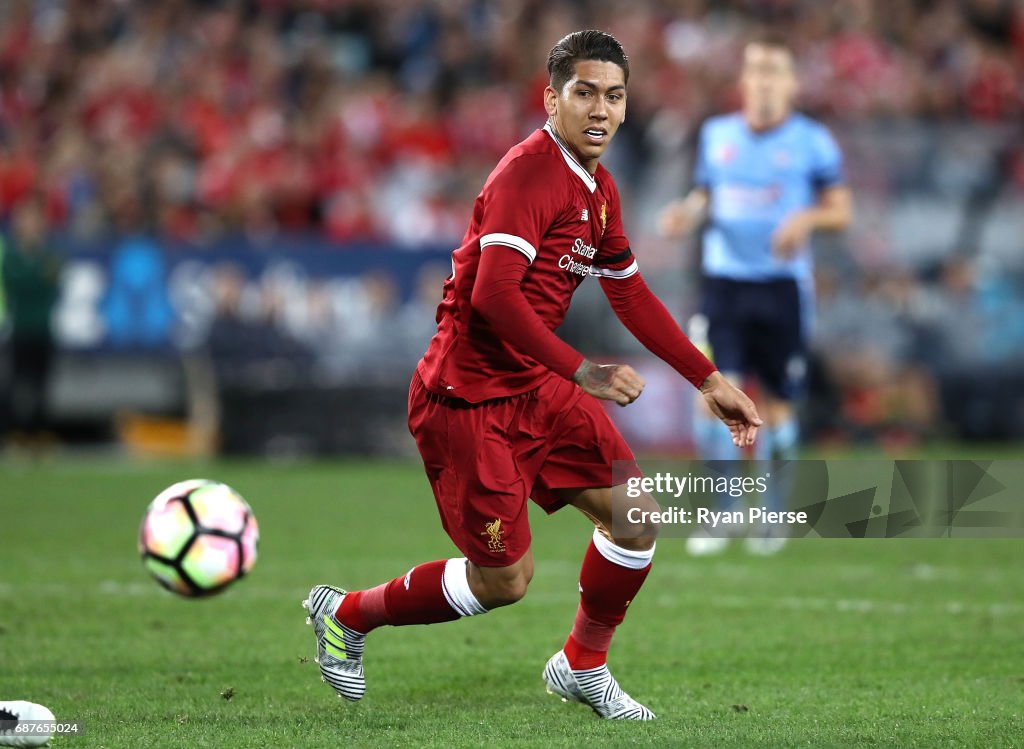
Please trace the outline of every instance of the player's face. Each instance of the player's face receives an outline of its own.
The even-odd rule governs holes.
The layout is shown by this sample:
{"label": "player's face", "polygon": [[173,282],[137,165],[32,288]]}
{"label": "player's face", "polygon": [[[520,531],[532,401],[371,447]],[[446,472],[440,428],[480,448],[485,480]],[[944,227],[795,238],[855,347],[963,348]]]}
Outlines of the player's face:
{"label": "player's face", "polygon": [[598,161],[624,119],[626,99],[625,81],[623,69],[613,62],[586,60],[576,63],[574,75],[559,92],[548,86],[545,90],[545,106],[556,131],[584,166],[592,173],[596,170]]}
{"label": "player's face", "polygon": [[744,104],[744,111],[747,119],[753,127],[760,128],[772,126],[784,120],[790,113],[798,88],[792,55],[787,49],[754,43],[746,46],[740,83]]}

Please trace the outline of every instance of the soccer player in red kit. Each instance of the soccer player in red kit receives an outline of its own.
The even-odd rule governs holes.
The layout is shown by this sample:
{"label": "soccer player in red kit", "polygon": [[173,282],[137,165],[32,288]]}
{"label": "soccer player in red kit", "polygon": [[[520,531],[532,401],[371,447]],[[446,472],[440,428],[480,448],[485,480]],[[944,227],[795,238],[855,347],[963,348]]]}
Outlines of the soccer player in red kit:
{"label": "soccer player in red kit", "polygon": [[[549,513],[571,503],[596,524],[580,573],[580,605],[564,648],[550,658],[542,674],[550,692],[587,705],[603,718],[648,720],[655,714],[621,690],[605,663],[612,635],[651,569],[657,524],[624,522],[627,509],[658,510],[652,497],[626,498],[621,474],[613,480],[612,461],[627,466],[626,475],[640,475],[631,452],[597,399],[629,405],[641,394],[645,382],[629,365],[594,365],[555,335],[578,285],[596,275],[616,315],[636,337],[702,392],[710,409],[728,425],[738,446],[752,445],[760,420],[750,399],[724,379],[686,337],[643,280],[623,229],[618,192],[610,174],[597,163],[624,118],[629,67],[621,44],[603,31],[578,31],[557,42],[548,58],[550,82],[544,93],[548,122],[508,152],[485,182],[463,243],[453,254],[453,269],[437,312],[438,329],[412,379],[409,396],[409,426],[419,448],[444,528],[464,557],[427,562],[376,588],[352,592],[324,585],[313,587],[305,604],[316,635],[321,676],[344,698],[357,701],[366,692],[362,658],[367,633],[382,625],[430,624],[481,614],[522,599],[534,572],[526,503],[530,498]],[[613,496],[618,514],[613,526]]]}

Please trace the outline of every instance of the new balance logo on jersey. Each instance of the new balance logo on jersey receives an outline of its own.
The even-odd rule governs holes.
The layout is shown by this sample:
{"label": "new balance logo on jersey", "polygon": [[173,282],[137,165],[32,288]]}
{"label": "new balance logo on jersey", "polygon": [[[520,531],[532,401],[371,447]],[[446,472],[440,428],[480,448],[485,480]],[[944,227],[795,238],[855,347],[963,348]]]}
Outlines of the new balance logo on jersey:
{"label": "new balance logo on jersey", "polygon": [[587,208],[583,208],[582,210],[580,222],[585,222],[589,220],[589,212]]}

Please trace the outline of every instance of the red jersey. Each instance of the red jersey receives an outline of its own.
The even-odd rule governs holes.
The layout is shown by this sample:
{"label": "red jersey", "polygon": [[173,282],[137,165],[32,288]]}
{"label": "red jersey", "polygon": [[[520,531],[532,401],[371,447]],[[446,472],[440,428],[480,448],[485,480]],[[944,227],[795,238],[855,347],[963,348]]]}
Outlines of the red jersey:
{"label": "red jersey", "polygon": [[[491,173],[476,200],[472,219],[461,246],[453,252],[453,273],[445,282],[443,299],[437,310],[438,329],[417,369],[429,391],[474,402],[518,394],[536,388],[551,370],[498,337],[484,318],[472,308],[471,299],[482,253],[495,246],[516,249],[530,264],[521,283],[522,294],[546,326],[554,331],[563,321],[574,292],[587,277],[628,278],[638,271],[623,229],[618,192],[610,173],[600,165],[592,176],[555,137],[548,124],[511,149]],[[574,369],[567,368],[558,373],[570,378]]]}

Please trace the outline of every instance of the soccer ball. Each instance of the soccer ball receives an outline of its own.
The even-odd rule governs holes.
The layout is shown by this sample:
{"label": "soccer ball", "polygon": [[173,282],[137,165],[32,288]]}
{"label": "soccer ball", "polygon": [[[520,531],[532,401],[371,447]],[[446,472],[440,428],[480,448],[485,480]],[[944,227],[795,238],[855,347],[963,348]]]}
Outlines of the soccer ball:
{"label": "soccer ball", "polygon": [[236,580],[250,572],[256,560],[259,532],[257,522],[247,502],[236,492],[225,484],[203,479],[194,479],[174,484],[159,494],[148,507],[140,527],[139,548],[145,567],[163,587],[182,596],[193,597],[212,595],[220,592]]}

